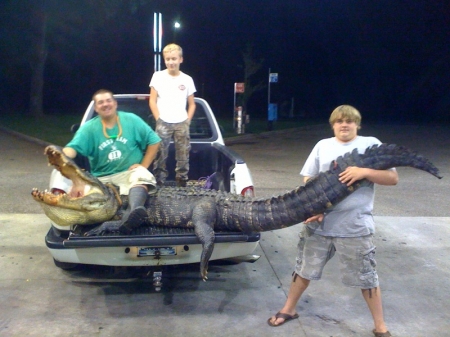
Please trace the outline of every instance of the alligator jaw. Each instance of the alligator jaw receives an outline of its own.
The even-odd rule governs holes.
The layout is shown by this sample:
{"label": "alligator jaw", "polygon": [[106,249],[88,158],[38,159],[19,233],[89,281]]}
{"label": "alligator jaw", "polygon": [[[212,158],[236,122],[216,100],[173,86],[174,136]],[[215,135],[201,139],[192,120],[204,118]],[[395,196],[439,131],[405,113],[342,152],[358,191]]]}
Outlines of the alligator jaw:
{"label": "alligator jaw", "polygon": [[68,158],[63,152],[61,148],[53,145],[45,147],[44,153],[48,158],[49,165],[53,166],[56,169],[65,177],[73,182],[74,186],[78,186],[77,190],[82,190],[85,184],[95,186],[101,190],[105,191],[107,187],[96,178],[86,171],[79,168],[72,159]]}
{"label": "alligator jaw", "polygon": [[113,218],[119,206],[117,195],[115,190],[109,186],[105,185],[89,173],[81,169],[69,158],[62,152],[61,148],[54,146],[47,146],[44,152],[48,158],[49,164],[54,166],[62,175],[71,180],[73,184],[72,191],[78,191],[66,193],[55,194],[50,191],[40,191],[34,187],[31,193],[34,200],[38,202],[48,217],[55,223],[61,226],[68,226],[76,224],[86,225],[104,222]]}

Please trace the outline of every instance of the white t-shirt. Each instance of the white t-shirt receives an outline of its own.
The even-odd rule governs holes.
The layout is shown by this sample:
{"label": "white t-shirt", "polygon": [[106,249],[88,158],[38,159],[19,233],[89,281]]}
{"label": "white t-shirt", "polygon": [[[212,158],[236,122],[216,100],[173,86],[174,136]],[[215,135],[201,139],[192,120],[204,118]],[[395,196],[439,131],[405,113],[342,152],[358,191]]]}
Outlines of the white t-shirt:
{"label": "white t-shirt", "polygon": [[192,78],[188,75],[182,72],[177,76],[171,76],[166,69],[166,70],[159,71],[154,73],[150,82],[149,86],[154,88],[158,92],[157,101],[157,105],[161,120],[168,123],[179,123],[185,121],[187,118],[187,113],[186,106],[188,97],[196,92],[196,89]]}
{"label": "white t-shirt", "polygon": [[[355,237],[373,234],[375,230],[373,217],[372,213],[374,201],[374,184],[366,180],[358,189],[336,205],[325,212],[324,220],[320,223],[316,222],[307,225],[317,234],[325,236],[338,237]],[[315,177],[321,172],[329,170],[331,162],[346,153],[352,151],[357,148],[359,154],[364,153],[367,148],[376,144],[378,145],[382,143],[375,137],[369,137],[357,136],[353,141],[346,143],[341,143],[337,141],[335,137],[324,139],[318,142],[313,149],[306,161],[300,173],[302,176]]]}

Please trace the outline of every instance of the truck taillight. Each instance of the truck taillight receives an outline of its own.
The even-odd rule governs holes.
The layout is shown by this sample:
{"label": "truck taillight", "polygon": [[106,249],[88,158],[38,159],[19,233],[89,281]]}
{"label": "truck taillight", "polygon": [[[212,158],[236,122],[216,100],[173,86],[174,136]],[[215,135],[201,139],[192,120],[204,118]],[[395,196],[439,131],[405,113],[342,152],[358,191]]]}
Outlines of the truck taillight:
{"label": "truck taillight", "polygon": [[249,197],[253,197],[255,196],[254,192],[254,188],[253,186],[249,186],[245,188],[241,191],[241,195]]}

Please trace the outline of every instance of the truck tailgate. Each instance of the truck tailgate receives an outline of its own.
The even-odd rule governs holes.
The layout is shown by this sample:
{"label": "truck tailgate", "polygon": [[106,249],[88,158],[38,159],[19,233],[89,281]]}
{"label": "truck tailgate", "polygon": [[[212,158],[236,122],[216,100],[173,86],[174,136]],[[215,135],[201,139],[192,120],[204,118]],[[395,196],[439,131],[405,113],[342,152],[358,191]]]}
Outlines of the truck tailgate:
{"label": "truck tailgate", "polygon": [[[89,237],[72,233],[66,238],[58,234],[58,232],[53,226],[48,232],[45,239],[48,248],[59,249],[72,248],[95,247],[144,246],[154,246],[171,245],[200,244],[200,242],[195,234],[193,229],[157,227],[147,226],[149,227],[141,227],[135,230],[129,235],[125,235],[118,233],[109,233],[102,235]],[[260,233],[253,233],[247,234],[240,232],[215,232],[215,243],[234,242],[256,242],[260,240]]]}

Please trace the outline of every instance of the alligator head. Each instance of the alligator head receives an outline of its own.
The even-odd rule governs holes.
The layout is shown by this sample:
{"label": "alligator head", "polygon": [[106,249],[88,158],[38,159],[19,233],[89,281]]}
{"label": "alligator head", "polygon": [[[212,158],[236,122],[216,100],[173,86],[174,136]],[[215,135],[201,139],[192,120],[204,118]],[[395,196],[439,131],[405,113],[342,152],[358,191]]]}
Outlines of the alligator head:
{"label": "alligator head", "polygon": [[43,191],[33,188],[31,194],[35,201],[38,201],[44,212],[52,221],[61,226],[68,226],[76,224],[81,224],[85,225],[99,223],[112,219],[115,215],[120,205],[120,199],[117,192],[113,186],[104,184],[88,172],[80,169],[73,161],[65,155],[60,147],[51,145],[45,148],[44,153],[48,156],[49,165],[53,165],[64,177],[71,180],[73,184],[71,190],[66,193],[55,194],[49,191]]}

